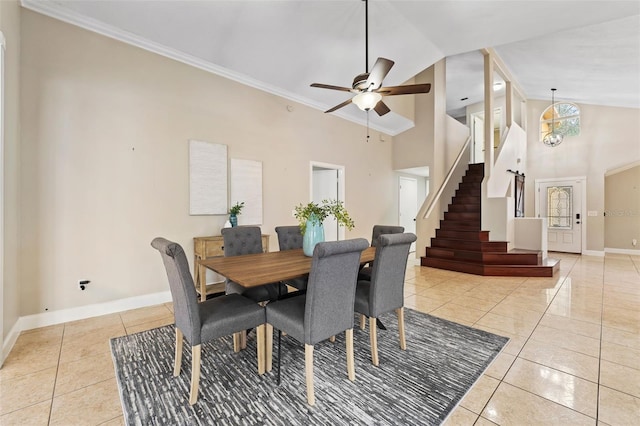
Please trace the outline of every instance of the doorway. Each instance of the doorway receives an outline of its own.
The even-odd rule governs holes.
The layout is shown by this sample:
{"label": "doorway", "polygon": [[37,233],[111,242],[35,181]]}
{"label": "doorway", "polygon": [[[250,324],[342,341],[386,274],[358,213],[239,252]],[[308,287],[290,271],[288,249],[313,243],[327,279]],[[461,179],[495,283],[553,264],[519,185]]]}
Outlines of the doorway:
{"label": "doorway", "polygon": [[[399,180],[399,225],[404,227],[405,232],[416,233],[416,217],[418,209],[417,183],[417,179],[401,176],[400,175]],[[410,252],[415,252],[415,242],[411,244]]]}
{"label": "doorway", "polygon": [[586,177],[550,179],[536,179],[535,184],[535,213],[536,217],[547,217],[547,227],[548,250],[552,251],[582,254],[582,247],[586,232],[585,219],[586,202],[585,197]]}
{"label": "doorway", "polygon": [[[317,162],[311,162],[311,202],[320,203],[324,200],[336,200],[344,202],[344,166],[330,164]],[[334,217],[327,217],[324,222],[325,241],[331,241],[344,240],[345,234],[344,228],[340,227]]]}

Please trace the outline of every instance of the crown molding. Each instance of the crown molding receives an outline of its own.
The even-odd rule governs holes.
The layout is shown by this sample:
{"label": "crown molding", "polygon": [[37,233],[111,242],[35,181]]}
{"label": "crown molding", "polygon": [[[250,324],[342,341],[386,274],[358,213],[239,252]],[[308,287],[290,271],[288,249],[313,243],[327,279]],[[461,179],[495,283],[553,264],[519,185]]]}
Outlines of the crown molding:
{"label": "crown molding", "polygon": [[[318,110],[327,110],[327,106],[313,100],[265,83],[243,74],[239,73],[177,50],[149,40],[145,38],[85,16],[68,10],[56,3],[31,0],[21,0],[22,7],[84,29],[160,55],[242,84]],[[394,127],[385,126],[375,123],[367,124],[366,115],[361,118],[344,112],[338,112],[334,115],[362,126],[367,126],[371,129],[394,136],[411,128],[415,125],[412,121],[403,117],[399,121],[404,122]]]}

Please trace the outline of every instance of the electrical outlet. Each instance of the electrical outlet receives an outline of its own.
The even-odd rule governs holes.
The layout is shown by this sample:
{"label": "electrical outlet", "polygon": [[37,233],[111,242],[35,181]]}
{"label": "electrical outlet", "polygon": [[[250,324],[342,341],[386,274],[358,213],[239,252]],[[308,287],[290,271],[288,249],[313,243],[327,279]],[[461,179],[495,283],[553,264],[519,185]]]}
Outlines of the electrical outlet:
{"label": "electrical outlet", "polygon": [[634,246],[634,248],[637,244],[637,239],[632,239],[632,246]]}
{"label": "electrical outlet", "polygon": [[78,280],[78,286],[80,290],[85,290],[87,285],[90,283],[90,280],[84,279],[82,280]]}

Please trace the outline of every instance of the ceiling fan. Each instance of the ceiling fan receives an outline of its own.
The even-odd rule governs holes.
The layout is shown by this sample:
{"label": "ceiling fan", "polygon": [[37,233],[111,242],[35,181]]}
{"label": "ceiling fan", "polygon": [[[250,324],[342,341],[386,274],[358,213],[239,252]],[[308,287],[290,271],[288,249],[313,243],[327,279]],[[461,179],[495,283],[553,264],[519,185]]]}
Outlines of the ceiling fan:
{"label": "ceiling fan", "polygon": [[353,102],[363,111],[368,111],[372,109],[380,116],[387,114],[390,110],[386,104],[382,101],[383,96],[390,96],[410,94],[429,93],[431,84],[417,84],[397,86],[382,87],[383,80],[394,64],[394,61],[379,56],[370,72],[368,66],[368,0],[363,0],[365,3],[365,68],[366,72],[358,75],[354,79],[351,88],[318,83],[311,84],[312,87],[343,91],[354,93],[355,96],[324,112],[329,113],[348,105]]}

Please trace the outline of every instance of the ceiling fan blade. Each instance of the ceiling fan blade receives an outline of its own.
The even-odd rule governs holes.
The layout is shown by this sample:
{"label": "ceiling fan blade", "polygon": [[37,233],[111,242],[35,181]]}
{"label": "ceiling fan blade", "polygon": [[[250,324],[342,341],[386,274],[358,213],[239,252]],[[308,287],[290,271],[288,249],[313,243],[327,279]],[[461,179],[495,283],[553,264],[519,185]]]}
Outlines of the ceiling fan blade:
{"label": "ceiling fan blade", "polygon": [[351,103],[352,102],[352,98],[349,98],[349,99],[342,103],[326,111],[325,112],[325,113],[329,113],[341,108]]}
{"label": "ceiling fan blade", "polygon": [[314,83],[310,85],[312,86],[311,87],[321,88],[335,90],[351,92],[353,90],[350,88],[337,86],[325,84],[318,83]]}
{"label": "ceiling fan blade", "polygon": [[385,96],[402,95],[408,94],[427,93],[430,91],[431,84],[425,83],[427,84],[418,84],[398,86],[382,87],[375,91]]}
{"label": "ceiling fan blade", "polygon": [[394,61],[385,58],[379,57],[373,67],[371,71],[367,80],[366,88],[373,90],[378,89],[382,84],[384,78],[388,73],[394,64]]}
{"label": "ceiling fan blade", "polygon": [[390,110],[386,104],[385,104],[382,100],[378,102],[374,108],[374,109],[379,116],[382,116],[388,113]]}

